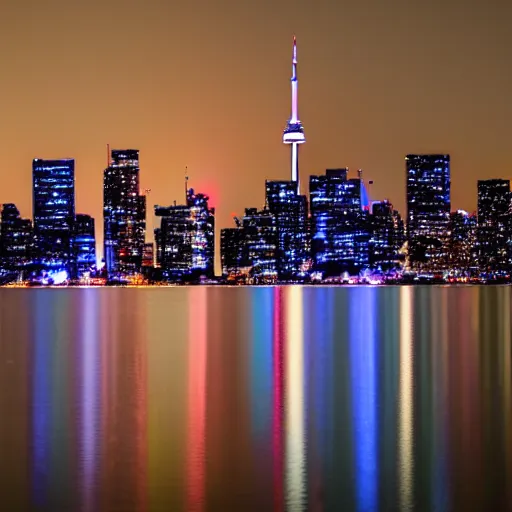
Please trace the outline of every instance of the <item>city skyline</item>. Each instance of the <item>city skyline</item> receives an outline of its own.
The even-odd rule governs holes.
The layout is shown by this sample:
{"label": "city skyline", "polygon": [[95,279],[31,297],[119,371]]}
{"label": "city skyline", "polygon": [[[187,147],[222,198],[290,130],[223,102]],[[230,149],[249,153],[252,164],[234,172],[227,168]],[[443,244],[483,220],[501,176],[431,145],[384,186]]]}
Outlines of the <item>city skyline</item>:
{"label": "city skyline", "polygon": [[[21,18],[25,12],[14,4],[6,9],[0,39],[12,50],[0,56],[5,94],[0,100],[4,118],[0,132],[4,145],[5,162],[0,173],[0,203],[16,203],[23,217],[32,217],[30,189],[32,159],[74,157],[76,165],[77,210],[101,219],[101,186],[106,146],[139,148],[141,155],[141,188],[152,188],[151,204],[168,204],[175,199],[181,201],[186,165],[192,187],[209,195],[217,213],[217,230],[230,225],[232,212],[241,213],[246,206],[263,204],[263,180],[289,178],[289,153],[281,142],[283,120],[289,113],[289,81],[290,39],[295,32],[300,44],[301,118],[307,126],[308,142],[301,153],[301,179],[333,167],[364,168],[367,179],[373,179],[372,198],[390,200],[398,210],[405,213],[404,155],[408,153],[450,153],[452,161],[452,209],[476,210],[476,180],[509,177],[507,158],[510,77],[509,59],[508,7],[465,6],[463,19],[453,2],[444,4],[442,12],[430,7],[411,6],[399,15],[374,4],[375,19],[364,15],[365,8],[354,6],[314,9],[299,1],[294,12],[284,6],[239,6],[229,2],[224,20],[209,3],[202,6],[197,20],[188,6],[175,13],[170,7],[154,4],[144,8],[111,2],[101,8],[72,9],[55,3],[50,6],[33,8],[32,17]],[[143,25],[141,34],[119,43],[118,30],[130,23]],[[436,40],[427,37],[429,25],[436,19]],[[235,193],[231,184],[238,178],[244,194]],[[102,254],[102,233],[98,230],[97,246]],[[247,137],[247,118],[256,137]],[[251,19],[251,31],[237,29]],[[125,80],[123,68],[129,64],[130,80]],[[198,140],[198,126],[209,135]],[[41,30],[57,36],[35,37]],[[334,30],[343,21],[344,31]],[[478,20],[478,38],[473,30]],[[33,37],[23,37],[27,30]]]}

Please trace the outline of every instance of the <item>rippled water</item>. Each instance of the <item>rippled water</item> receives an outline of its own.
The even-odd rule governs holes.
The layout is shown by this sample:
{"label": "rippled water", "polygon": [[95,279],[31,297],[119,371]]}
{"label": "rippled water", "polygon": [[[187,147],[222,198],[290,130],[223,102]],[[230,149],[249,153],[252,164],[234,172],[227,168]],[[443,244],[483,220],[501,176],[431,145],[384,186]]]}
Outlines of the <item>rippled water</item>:
{"label": "rippled water", "polygon": [[195,287],[156,289],[0,289],[0,511],[239,511],[438,510],[489,511],[512,510],[512,418],[511,287],[357,287],[219,288]]}

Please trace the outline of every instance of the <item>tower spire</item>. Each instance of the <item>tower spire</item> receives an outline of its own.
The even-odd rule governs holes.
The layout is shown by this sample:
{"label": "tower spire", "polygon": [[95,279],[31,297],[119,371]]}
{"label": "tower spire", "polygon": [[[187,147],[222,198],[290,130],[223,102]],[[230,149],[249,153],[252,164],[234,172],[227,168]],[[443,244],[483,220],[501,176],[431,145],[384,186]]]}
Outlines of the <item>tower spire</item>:
{"label": "tower spire", "polygon": [[297,183],[298,190],[300,189],[299,185],[298,162],[298,145],[305,142],[304,130],[298,116],[298,87],[297,64],[297,45],[296,36],[294,35],[293,40],[292,63],[291,92],[292,93],[291,116],[284,131],[283,138],[283,144],[291,144],[291,179]]}

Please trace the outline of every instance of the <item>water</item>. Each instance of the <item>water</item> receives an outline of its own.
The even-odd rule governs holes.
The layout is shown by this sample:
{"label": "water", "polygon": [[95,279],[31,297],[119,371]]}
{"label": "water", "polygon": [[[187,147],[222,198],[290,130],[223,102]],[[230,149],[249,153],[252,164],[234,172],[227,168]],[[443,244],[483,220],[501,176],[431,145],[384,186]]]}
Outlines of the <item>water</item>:
{"label": "water", "polygon": [[491,511],[512,510],[512,361],[509,287],[359,287],[217,288],[195,287],[143,289],[0,289],[0,511],[36,510],[56,512],[149,511],[312,511],[433,510]]}

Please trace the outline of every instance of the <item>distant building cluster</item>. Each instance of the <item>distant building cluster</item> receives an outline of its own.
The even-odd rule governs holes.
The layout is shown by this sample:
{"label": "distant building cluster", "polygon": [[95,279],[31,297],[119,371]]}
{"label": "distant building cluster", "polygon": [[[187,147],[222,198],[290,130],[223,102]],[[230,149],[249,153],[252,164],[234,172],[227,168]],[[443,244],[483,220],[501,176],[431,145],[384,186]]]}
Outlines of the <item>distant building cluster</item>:
{"label": "distant building cluster", "polygon": [[75,212],[75,161],[71,159],[53,160],[33,159],[33,221],[22,218],[15,204],[3,204],[0,216],[0,284],[16,282],[32,284],[90,284],[162,282],[192,283],[207,282],[247,283],[330,282],[344,283],[509,281],[512,268],[512,214],[510,181],[502,179],[478,181],[478,212],[451,211],[450,156],[443,154],[406,155],[405,162],[407,211],[405,221],[389,201],[371,201],[362,171],[351,177],[347,168],[327,169],[324,174],[309,176],[308,195],[302,195],[299,180],[299,147],[307,141],[298,113],[297,45],[294,38],[291,82],[292,108],[283,133],[283,143],[290,147],[291,165],[290,180],[266,180],[264,207],[246,208],[242,216],[234,218],[234,226],[220,231],[220,253],[222,276],[215,276],[215,209],[210,206],[208,196],[185,186],[185,203],[154,207],[154,214],[160,223],[154,231],[154,243],[147,240],[147,195],[140,190],[139,151],[135,149],[109,150],[108,161],[103,174],[103,219],[104,261],[97,266],[95,224],[93,217]]}

